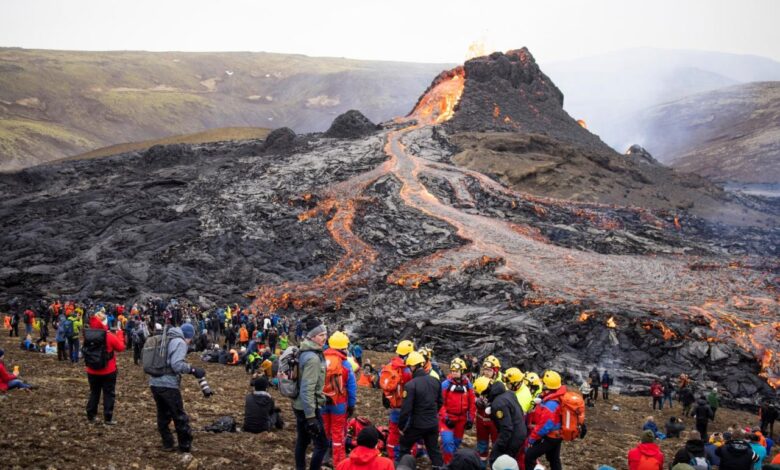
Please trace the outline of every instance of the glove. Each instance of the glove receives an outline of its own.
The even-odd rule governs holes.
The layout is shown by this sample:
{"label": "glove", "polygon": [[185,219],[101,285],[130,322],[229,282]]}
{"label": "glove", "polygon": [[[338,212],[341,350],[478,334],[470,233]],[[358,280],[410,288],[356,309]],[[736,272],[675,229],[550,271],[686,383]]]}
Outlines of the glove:
{"label": "glove", "polygon": [[587,433],[587,428],[586,424],[583,423],[580,428],[580,436],[579,434],[580,439],[584,439]]}
{"label": "glove", "polygon": [[474,422],[470,420],[468,420],[465,425],[465,429],[467,430],[471,430],[473,428],[474,424]]}
{"label": "glove", "polygon": [[382,397],[382,403],[384,407],[384,408],[389,409],[390,407],[390,402],[388,398],[384,395]]}
{"label": "glove", "polygon": [[195,378],[200,379],[206,376],[206,371],[202,368],[193,367],[190,372]]}
{"label": "glove", "polygon": [[310,437],[315,438],[320,434],[321,430],[318,422],[316,418],[308,418],[306,422],[306,430]]}
{"label": "glove", "polygon": [[348,406],[347,409],[347,413],[348,417],[352,417],[354,413],[354,406]]}
{"label": "glove", "polygon": [[445,420],[445,424],[447,428],[452,429],[456,428],[455,427],[455,423],[449,418],[446,418]]}

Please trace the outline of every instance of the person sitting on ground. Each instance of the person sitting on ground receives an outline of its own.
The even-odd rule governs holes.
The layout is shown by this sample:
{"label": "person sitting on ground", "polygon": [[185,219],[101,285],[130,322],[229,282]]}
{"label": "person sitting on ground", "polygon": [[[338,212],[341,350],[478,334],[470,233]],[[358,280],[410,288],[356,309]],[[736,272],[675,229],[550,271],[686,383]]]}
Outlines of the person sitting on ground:
{"label": "person sitting on ground", "polygon": [[5,392],[12,389],[17,388],[25,390],[29,390],[32,386],[23,382],[18,375],[8,373],[4,363],[4,350],[0,349],[0,392]]}
{"label": "person sitting on ground", "polygon": [[671,438],[679,438],[681,432],[685,430],[685,426],[682,420],[677,418],[673,416],[665,425],[666,437]]}
{"label": "person sitting on ground", "polygon": [[245,396],[245,405],[243,431],[253,433],[269,432],[274,429],[283,429],[283,423],[280,412],[280,409],[276,407],[273,399],[267,391],[269,383],[267,377],[260,375],[253,378],[250,382],[250,386],[253,387],[253,392]]}
{"label": "person sitting on ground", "polygon": [[708,460],[714,466],[718,466],[720,462],[720,458],[716,454],[716,449],[720,447],[724,444],[724,435],[716,432],[712,434],[708,442],[705,443],[705,453]]}
{"label": "person sitting on ground", "polygon": [[20,348],[26,351],[33,352],[37,352],[38,348],[35,343],[32,339],[31,335],[27,335],[24,340],[20,343]]}
{"label": "person sitting on ground", "polygon": [[655,442],[655,436],[652,430],[649,429],[642,432],[639,444],[628,452],[628,462],[629,470],[639,470],[640,462],[645,463],[641,470],[663,470],[664,456],[657,444]]}
{"label": "person sitting on ground", "polygon": [[708,470],[712,463],[707,459],[705,450],[704,443],[699,432],[694,430],[689,433],[688,438],[684,447],[677,451],[671,464],[673,466],[679,463],[683,463],[691,465],[696,470]]}
{"label": "person sitting on ground", "polygon": [[57,355],[57,349],[56,342],[52,341],[51,341],[44,347],[44,351],[46,355]]}
{"label": "person sitting on ground", "polygon": [[749,442],[751,447],[753,451],[756,455],[757,459],[754,463],[753,470],[761,470],[763,463],[767,456],[767,451],[765,447],[760,443],[760,436],[755,433],[749,433]]}
{"label": "person sitting on ground", "polygon": [[643,431],[647,430],[651,430],[657,438],[658,433],[658,429],[653,416],[647,416],[646,421],[643,426],[642,429]]}
{"label": "person sitting on ground", "polygon": [[380,433],[374,426],[370,425],[362,429],[357,437],[357,446],[350,453],[348,458],[339,463],[336,470],[356,470],[360,469],[371,470],[394,470],[393,460],[383,457],[377,448],[380,438]]}
{"label": "person sitting on ground", "polygon": [[745,436],[743,431],[740,430],[733,433],[723,433],[726,440],[725,444],[716,449],[715,453],[720,459],[719,468],[724,470],[733,469],[750,469],[754,463],[758,461],[758,457],[752,448],[749,442],[745,440]]}

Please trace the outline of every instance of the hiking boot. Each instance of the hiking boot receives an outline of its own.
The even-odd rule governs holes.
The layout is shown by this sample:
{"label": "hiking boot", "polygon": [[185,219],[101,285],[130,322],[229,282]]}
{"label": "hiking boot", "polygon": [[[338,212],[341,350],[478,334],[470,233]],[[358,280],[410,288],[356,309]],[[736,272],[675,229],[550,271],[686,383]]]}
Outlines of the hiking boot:
{"label": "hiking boot", "polygon": [[96,423],[96,419],[95,416],[87,416],[87,419],[88,423],[92,424]]}
{"label": "hiking boot", "polygon": [[168,453],[173,452],[176,450],[175,447],[171,446],[163,446],[161,450]]}
{"label": "hiking boot", "polygon": [[113,426],[118,424],[116,420],[110,419],[111,420],[107,420],[102,424],[106,425]]}

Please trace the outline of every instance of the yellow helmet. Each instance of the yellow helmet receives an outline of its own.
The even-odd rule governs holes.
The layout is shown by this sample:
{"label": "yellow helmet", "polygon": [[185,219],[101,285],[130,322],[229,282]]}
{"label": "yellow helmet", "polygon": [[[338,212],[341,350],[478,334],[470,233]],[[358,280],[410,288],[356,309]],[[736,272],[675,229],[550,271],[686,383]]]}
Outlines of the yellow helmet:
{"label": "yellow helmet", "polygon": [[426,360],[426,361],[431,359],[433,351],[431,348],[426,347],[418,348],[418,352],[420,352]]}
{"label": "yellow helmet", "polygon": [[504,377],[507,382],[511,384],[516,384],[522,382],[525,377],[525,375],[519,368],[513,367],[506,370],[504,374]]}
{"label": "yellow helmet", "polygon": [[473,384],[474,390],[476,395],[481,395],[489,388],[491,384],[491,380],[487,377],[481,376],[476,379]]}
{"label": "yellow helmet", "polygon": [[488,355],[483,362],[483,366],[484,368],[485,364],[490,364],[490,367],[498,369],[502,368],[501,367],[500,361],[494,356],[492,355]]}
{"label": "yellow helmet", "polygon": [[531,384],[536,386],[540,386],[541,382],[539,377],[536,373],[532,372],[530,372],[526,374],[526,380]]}
{"label": "yellow helmet", "polygon": [[561,388],[561,379],[560,375],[556,372],[551,370],[544,372],[543,381],[545,388],[555,390]]}
{"label": "yellow helmet", "polygon": [[396,353],[401,356],[405,356],[414,351],[414,345],[412,341],[408,340],[404,340],[399,342],[396,348]]}
{"label": "yellow helmet", "polygon": [[349,345],[349,340],[348,336],[344,333],[340,331],[335,331],[330,337],[328,341],[328,346],[333,349],[342,350],[347,349]]}
{"label": "yellow helmet", "polygon": [[405,364],[410,367],[421,365],[425,364],[425,360],[422,354],[416,351],[411,351],[408,355]]}
{"label": "yellow helmet", "polygon": [[457,370],[460,371],[465,371],[467,367],[465,362],[463,359],[459,358],[454,358],[456,359],[453,359],[450,365],[450,370],[453,371]]}

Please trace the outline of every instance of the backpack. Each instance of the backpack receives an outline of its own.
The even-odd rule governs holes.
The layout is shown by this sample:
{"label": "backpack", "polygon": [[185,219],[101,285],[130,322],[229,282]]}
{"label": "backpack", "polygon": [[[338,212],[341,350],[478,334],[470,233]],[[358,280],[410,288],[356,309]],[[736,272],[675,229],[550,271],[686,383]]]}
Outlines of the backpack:
{"label": "backpack", "polygon": [[233,433],[236,432],[236,424],[235,419],[231,416],[222,416],[210,425],[205,426],[204,430],[208,432],[220,433],[225,432],[229,432]]}
{"label": "backpack", "polygon": [[297,398],[299,391],[299,349],[294,346],[289,346],[282,354],[279,359],[279,368],[277,376],[279,381],[278,385],[279,391],[281,395],[290,398]]}
{"label": "backpack", "polygon": [[168,347],[170,340],[167,336],[168,328],[166,326],[161,335],[150,336],[145,342],[142,351],[142,359],[143,369],[145,373],[153,377],[160,377],[164,375],[174,375],[173,369],[168,365]]}
{"label": "backpack", "polygon": [[659,461],[654,457],[650,457],[644,454],[641,454],[637,465],[636,470],[662,470],[662,466],[661,466]]}
{"label": "backpack", "polygon": [[380,374],[379,385],[389,402],[391,408],[400,408],[402,403],[402,383],[403,371],[388,364],[382,370]]}
{"label": "backpack", "polygon": [[693,470],[711,470],[711,464],[707,461],[706,457],[700,457],[692,456],[691,461],[690,459],[689,465],[695,469]]}
{"label": "backpack", "polygon": [[581,394],[574,392],[566,392],[561,399],[559,408],[561,415],[561,436],[564,441],[572,441],[580,437],[581,429],[585,422],[585,403]]}
{"label": "backpack", "polygon": [[64,322],[64,331],[65,337],[69,339],[74,337],[75,336],[73,320],[67,319]]}
{"label": "backpack", "polygon": [[326,373],[324,382],[323,393],[330,404],[331,403],[337,403],[342,398],[346,397],[346,389],[343,378],[343,372],[344,370],[342,362],[335,356],[326,356]]}
{"label": "backpack", "polygon": [[110,359],[115,355],[107,351],[106,330],[91,328],[85,330],[84,336],[85,336],[82,352],[86,366],[92,369],[98,370],[106,368]]}

